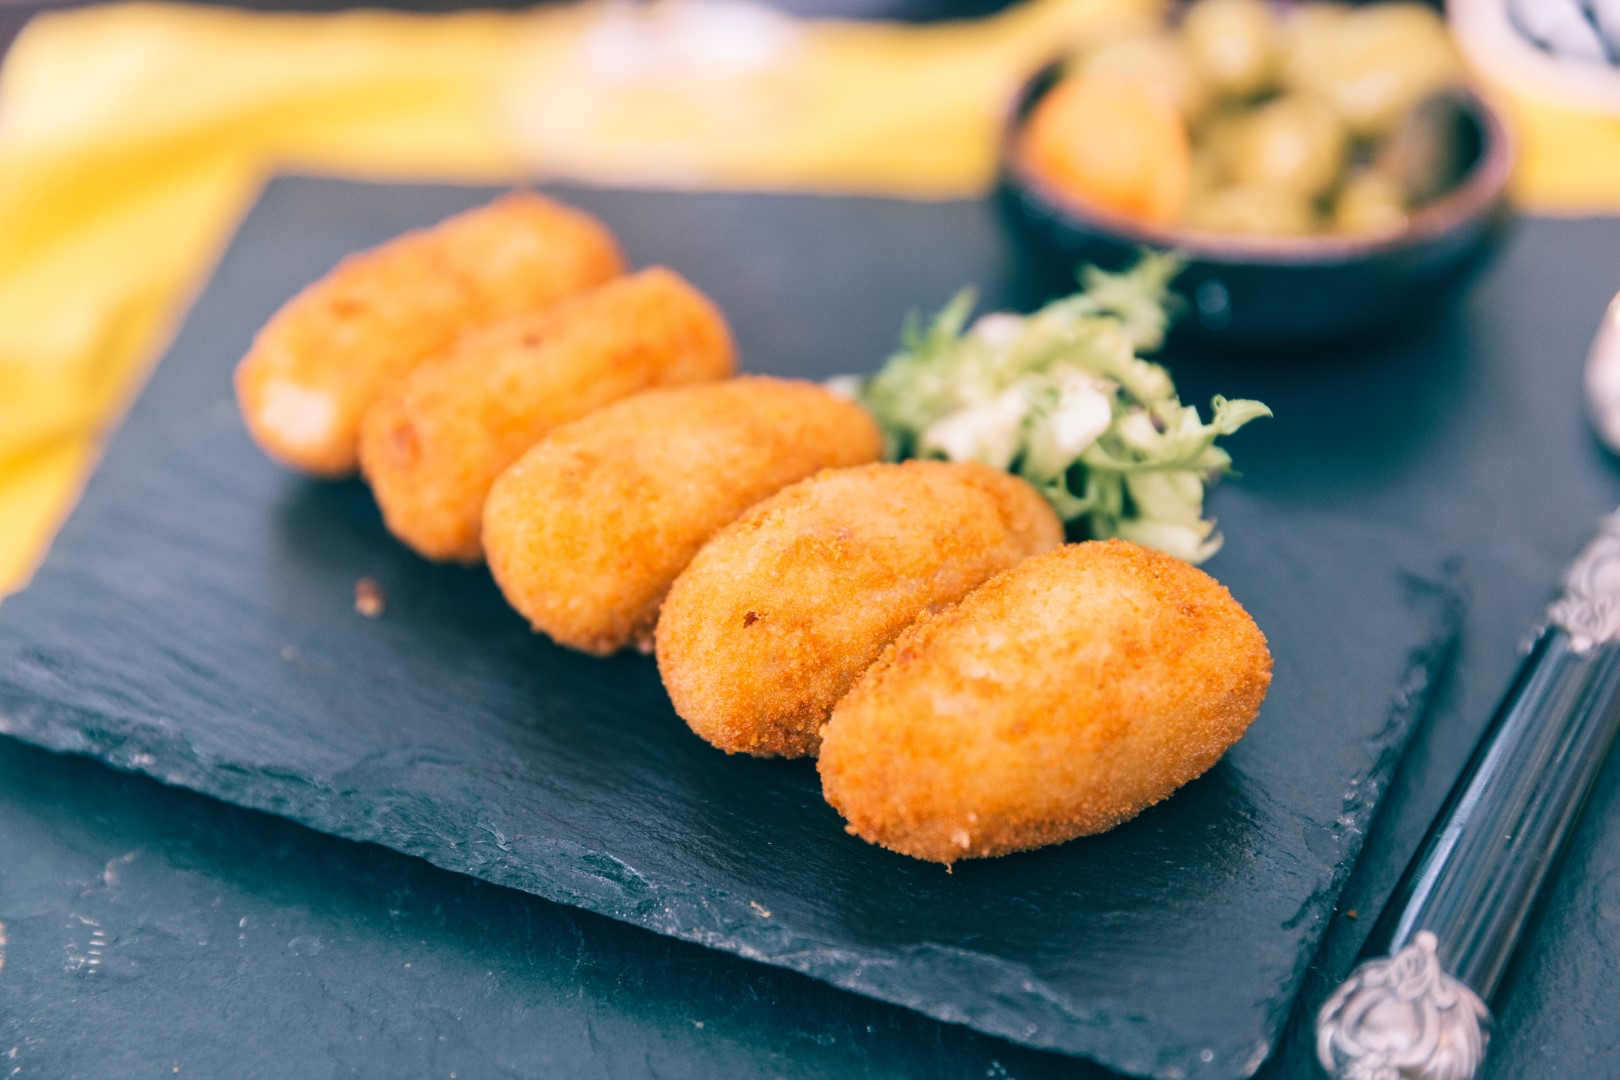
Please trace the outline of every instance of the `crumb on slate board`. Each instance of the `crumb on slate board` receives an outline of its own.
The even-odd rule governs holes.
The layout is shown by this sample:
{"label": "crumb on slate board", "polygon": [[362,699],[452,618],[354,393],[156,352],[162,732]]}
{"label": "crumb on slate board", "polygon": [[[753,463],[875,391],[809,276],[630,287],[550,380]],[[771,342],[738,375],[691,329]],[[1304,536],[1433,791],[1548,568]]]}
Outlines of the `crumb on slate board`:
{"label": "crumb on slate board", "polygon": [[364,577],[355,582],[355,611],[366,618],[377,618],[385,612],[385,598],[380,586],[373,578]]}

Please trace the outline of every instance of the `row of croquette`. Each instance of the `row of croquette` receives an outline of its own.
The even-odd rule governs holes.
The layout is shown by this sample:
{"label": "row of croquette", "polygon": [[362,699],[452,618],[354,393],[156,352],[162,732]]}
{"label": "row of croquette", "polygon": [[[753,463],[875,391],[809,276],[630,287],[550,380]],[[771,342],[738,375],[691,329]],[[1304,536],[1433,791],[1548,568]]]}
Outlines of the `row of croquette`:
{"label": "row of croquette", "polygon": [[[696,288],[663,267],[627,274],[611,233],[588,215],[531,194],[515,194],[351,258],[291,301],[266,327],[238,371],[238,394],[251,431],[272,457],[320,476],[362,469],[392,533],[426,557],[471,562],[484,557],[509,603],[557,643],[601,656],[631,645],[655,652],[676,710],[700,736],[728,752],[819,757],[825,792],[860,836],[907,854],[947,862],[1049,843],[1116,825],[1207,768],[1249,725],[1269,680],[1269,655],[1254,623],[1212,578],[1175,560],[1120,543],[1063,546],[1063,528],[1043,499],[1023,481],[988,467],[930,462],[879,465],[883,439],[864,409],[810,382],[735,376],[735,349],[723,316]],[[1108,772],[1073,768],[1117,686],[1077,686],[1037,653],[1077,641],[1128,643],[1140,639],[1143,612],[1155,638],[1172,646],[1148,682],[1193,678],[1194,691],[1170,687],[1178,712],[1149,719],[1155,757],[1110,756]],[[998,590],[1024,597],[995,627],[961,629],[977,645],[958,653],[934,641]],[[1001,732],[940,705],[942,692],[1007,718]],[[931,714],[924,718],[902,672],[934,650],[946,659],[920,668]],[[1179,752],[1163,753],[1164,731],[1190,733]]]}

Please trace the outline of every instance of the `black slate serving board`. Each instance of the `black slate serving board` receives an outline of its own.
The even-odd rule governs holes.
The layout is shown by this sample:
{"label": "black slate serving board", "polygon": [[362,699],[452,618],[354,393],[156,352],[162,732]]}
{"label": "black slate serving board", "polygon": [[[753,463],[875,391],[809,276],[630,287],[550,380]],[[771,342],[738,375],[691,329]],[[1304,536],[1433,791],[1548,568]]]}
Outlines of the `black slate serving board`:
{"label": "black slate serving board", "polygon": [[[586,660],[532,638],[480,572],[427,566],[388,540],[362,487],[309,483],[273,468],[246,441],[228,398],[228,371],[253,331],[283,298],[346,252],[488,197],[483,191],[279,181],[252,215],[31,588],[0,606],[0,727],[33,743],[68,750],[653,929],[785,967],[1009,1038],[1154,1076],[1247,1076],[1270,1050],[1400,745],[1446,652],[1458,612],[1428,542],[1355,520],[1340,508],[1226,488],[1214,504],[1233,543],[1212,565],[1271,636],[1278,663],[1275,688],[1252,735],[1204,780],[1112,835],[943,873],[844,836],[806,764],[729,759],[702,746],[670,712],[646,659]],[[962,281],[979,281],[991,302],[1026,306],[1041,283],[1025,278],[991,209],[980,203],[918,205],[871,200],[565,191],[614,225],[637,261],[668,261],[713,293],[733,319],[750,369],[817,376],[875,366],[906,310],[937,307]],[[351,610],[357,577],[378,579],[390,602],[386,618],[369,623]]]}

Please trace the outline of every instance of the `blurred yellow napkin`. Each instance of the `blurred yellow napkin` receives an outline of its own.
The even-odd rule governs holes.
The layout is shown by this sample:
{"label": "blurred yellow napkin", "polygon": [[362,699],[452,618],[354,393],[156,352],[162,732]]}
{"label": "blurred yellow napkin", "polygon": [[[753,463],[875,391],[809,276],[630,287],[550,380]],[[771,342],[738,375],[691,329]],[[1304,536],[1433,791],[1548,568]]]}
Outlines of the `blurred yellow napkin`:
{"label": "blurred yellow napkin", "polygon": [[[28,25],[0,70],[0,595],[19,584],[70,504],[97,448],[265,177],[278,170],[369,178],[505,182],[546,174],[621,183],[858,192],[918,198],[971,197],[992,181],[994,135],[1001,110],[1018,80],[1042,60],[1118,21],[1147,17],[1159,0],[1028,0],[980,22],[914,26],[835,22],[762,24],[752,43],[782,38],[751,70],[725,70],[731,54],[686,57],[693,78],[682,93],[651,84],[638,93],[592,93],[589,57],[605,48],[600,8],[558,7],[529,13],[274,15],[152,4],[125,4],[46,15]],[[1620,210],[1620,124],[1527,113],[1522,195],[1536,209]]]}
{"label": "blurred yellow napkin", "polygon": [[710,186],[839,190],[923,197],[967,196],[984,188],[992,172],[992,136],[1002,103],[1023,72],[1101,23],[1147,11],[1153,0],[1033,0],[1025,6],[975,24],[910,27],[854,23],[806,24],[795,29],[791,112],[770,117],[773,137],[758,139],[758,100],[711,94],[707,104],[747,113],[749,123],[691,125],[692,99],[644,94],[644,129],[689,131],[681,161],[669,162],[667,138],[638,151],[634,126],[525,130],[567,87],[542,69],[581,54],[602,12],[593,8],[424,16],[367,11],[324,16],[270,15],[154,4],[126,4],[47,15],[29,24],[0,70],[0,594],[19,584],[73,499],[98,445],[267,174],[280,170],[388,179],[506,182],[541,174]]}

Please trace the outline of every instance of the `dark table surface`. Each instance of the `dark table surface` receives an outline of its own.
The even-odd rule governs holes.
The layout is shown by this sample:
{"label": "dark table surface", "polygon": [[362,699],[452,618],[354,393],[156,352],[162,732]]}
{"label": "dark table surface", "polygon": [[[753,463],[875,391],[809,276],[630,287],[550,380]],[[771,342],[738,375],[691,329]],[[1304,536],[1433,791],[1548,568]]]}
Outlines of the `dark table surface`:
{"label": "dark table surface", "polygon": [[[759,1077],[804,1076],[1072,1077],[1096,1074],[1081,1063],[1012,1046],[773,970],[462,877],[381,849],[334,840],[277,820],[0,739],[0,1073],[36,1077],[265,1076]],[[1191,401],[1217,388],[1265,397],[1280,414],[1310,421],[1257,429],[1246,446],[1244,486],[1262,495],[1285,492],[1430,536],[1436,552],[1461,551],[1473,596],[1455,666],[1396,778],[1314,968],[1290,1038],[1262,1073],[1271,1078],[1308,1076],[1309,1043],[1297,1033],[1332,981],[1344,975],[1374,913],[1456,774],[1515,663],[1517,646],[1565,561],[1620,494],[1620,468],[1592,441],[1580,418],[1578,364],[1607,297],[1620,280],[1620,222],[1526,222],[1461,306],[1389,343],[1265,361],[1183,354],[1172,361]],[[1620,1077],[1620,758],[1611,763],[1500,996],[1491,1077]]]}
{"label": "dark table surface", "polygon": [[[770,969],[446,872],[390,851],[331,839],[295,825],[0,739],[0,1076],[116,1078],[165,1076],[1026,1077],[1095,1075],[1079,1063],[1026,1050]],[[1272,1079],[1308,1075],[1309,1045],[1298,1033],[1331,981],[1346,972],[1370,919],[1445,793],[1513,665],[1516,645],[1553,577],[1596,515],[1620,498],[1620,472],[1579,428],[1574,372],[1606,297],[1620,282],[1620,222],[1571,223],[1524,230],[1461,312],[1363,361],[1330,358],[1297,384],[1299,399],[1338,393],[1347,406],[1295,468],[1353,461],[1322,494],[1365,514],[1434,527],[1437,549],[1467,551],[1475,599],[1454,672],[1404,759],[1323,947],[1289,1039],[1262,1074]],[[1620,758],[1610,762],[1500,996],[1490,1076],[1620,1077]],[[915,19],[973,15],[1003,6],[1001,0],[777,0],[794,13]],[[78,3],[0,0],[0,52],[33,12]],[[1177,370],[1194,399],[1207,388],[1248,393],[1228,364],[1207,381],[1184,365]],[[241,6],[317,10],[349,6],[341,0],[258,0]],[[1441,491],[1434,479],[1465,458],[1471,483]],[[1292,484],[1285,466],[1245,478],[1259,486]],[[387,6],[428,11],[461,4],[441,0],[393,0]],[[1253,381],[1276,383],[1261,364]],[[1414,392],[1398,392],[1409,368]]]}
{"label": "dark table surface", "polygon": [[[0,607],[0,731],[48,748],[84,753],[169,783],[687,940],[790,969],[989,1034],[1155,1076],[1249,1076],[1274,1045],[1403,745],[1449,652],[1459,610],[1432,548],[1402,529],[1311,510],[1313,502],[1226,485],[1213,506],[1233,541],[1209,565],[1271,637],[1275,681],[1258,723],[1211,776],[1110,835],[1023,857],[974,862],[949,875],[846,837],[806,764],[717,756],[673,716],[652,664],[633,655],[607,664],[545,646],[515,617],[483,572],[431,567],[388,537],[363,484],[313,484],[273,465],[248,439],[230,395],[230,368],[277,305],[344,255],[489,198],[496,190],[286,178],[274,182],[245,221],[30,587]],[[907,312],[930,309],[971,281],[988,307],[1034,304],[1039,285],[991,203],[564,188],[546,189],[615,227],[633,265],[677,265],[725,311],[748,369],[818,378],[877,365]],[[354,580],[372,576],[389,599],[386,617],[366,623],[353,613]],[[1270,454],[1315,436],[1307,414],[1295,412]]]}

